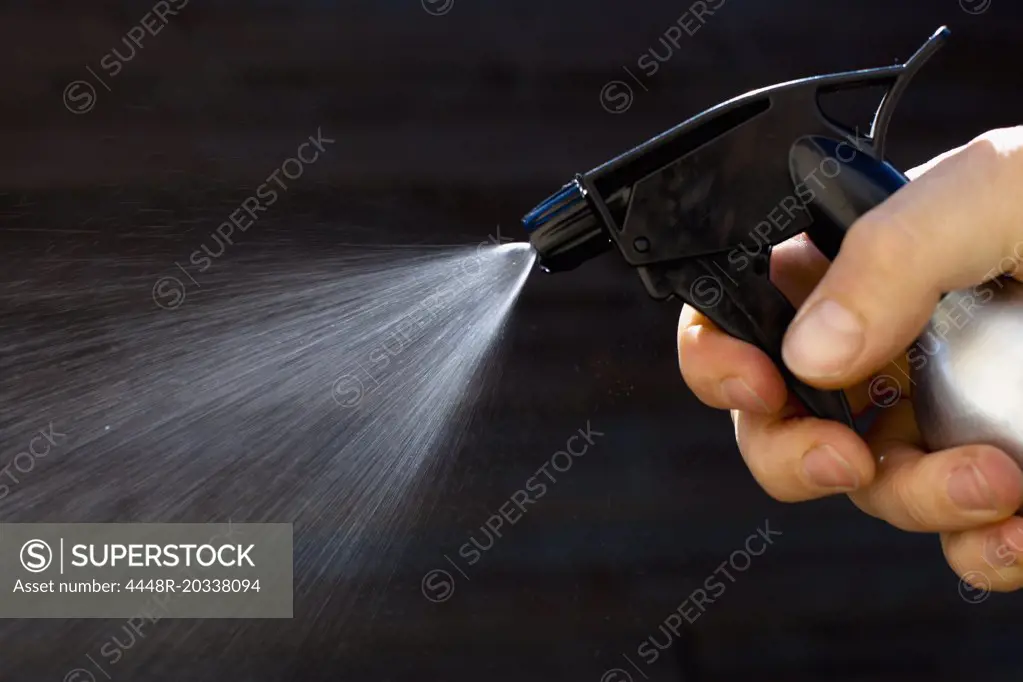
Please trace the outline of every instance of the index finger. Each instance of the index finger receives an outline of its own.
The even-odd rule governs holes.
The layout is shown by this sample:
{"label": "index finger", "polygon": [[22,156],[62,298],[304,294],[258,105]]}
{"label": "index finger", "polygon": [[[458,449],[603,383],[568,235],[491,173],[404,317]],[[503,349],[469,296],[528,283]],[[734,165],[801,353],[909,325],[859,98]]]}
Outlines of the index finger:
{"label": "index finger", "polygon": [[936,160],[921,175],[853,225],[830,269],[796,315],[783,344],[783,358],[792,371],[805,381],[823,388],[837,388],[858,382],[906,348],[923,329],[942,293],[974,285],[1016,268],[1023,255],[1023,202],[1018,194],[1023,186],[1023,126],[994,131]]}

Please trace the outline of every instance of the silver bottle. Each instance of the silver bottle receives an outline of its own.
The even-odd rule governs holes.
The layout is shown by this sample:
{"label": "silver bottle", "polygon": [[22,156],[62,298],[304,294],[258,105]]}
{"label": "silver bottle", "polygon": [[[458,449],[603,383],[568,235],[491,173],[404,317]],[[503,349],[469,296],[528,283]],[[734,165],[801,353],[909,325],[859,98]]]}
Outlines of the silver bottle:
{"label": "silver bottle", "polygon": [[1023,284],[1011,279],[1000,279],[974,288],[950,293],[939,304],[926,329],[908,353],[913,383],[913,400],[917,421],[927,447],[932,451],[968,444],[980,443],[994,445],[1012,456],[1023,467]]}

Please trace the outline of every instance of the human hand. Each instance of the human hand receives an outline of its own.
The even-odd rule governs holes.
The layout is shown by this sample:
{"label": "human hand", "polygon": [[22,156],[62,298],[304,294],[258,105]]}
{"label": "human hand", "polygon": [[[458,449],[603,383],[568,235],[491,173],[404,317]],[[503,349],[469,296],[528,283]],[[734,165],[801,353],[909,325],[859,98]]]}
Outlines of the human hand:
{"label": "human hand", "polygon": [[[856,414],[869,407],[869,381],[873,373],[894,360],[908,376],[904,352],[924,328],[943,292],[972,286],[1004,273],[1023,280],[1023,126],[992,131],[907,173],[914,180],[850,228],[837,259],[831,264],[802,236],[776,247],[772,255],[771,278],[799,310],[783,342],[783,357],[788,367],[805,382],[824,389],[844,388]],[[775,499],[792,503],[844,492],[863,511],[906,531],[940,533],[946,559],[959,576],[986,589],[1005,592],[1023,587],[1023,519],[1013,515],[1023,504],[1023,473],[1008,455],[988,445],[971,445],[925,455],[910,401],[902,400],[882,412],[864,439],[843,424],[809,417],[787,390],[780,374],[765,353],[722,332],[700,313],[685,305],[679,323],[678,348],[682,377],[702,402],[731,412],[739,448],[757,482]],[[907,379],[899,389],[903,398],[911,396]]]}

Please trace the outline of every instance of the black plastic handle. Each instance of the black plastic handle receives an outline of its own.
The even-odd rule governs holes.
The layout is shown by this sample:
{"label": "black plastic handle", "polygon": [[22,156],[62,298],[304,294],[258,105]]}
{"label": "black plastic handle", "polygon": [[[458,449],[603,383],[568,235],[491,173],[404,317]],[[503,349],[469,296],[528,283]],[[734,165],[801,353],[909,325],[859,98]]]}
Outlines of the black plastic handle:
{"label": "black plastic handle", "polygon": [[855,426],[850,408],[842,391],[820,389],[802,382],[784,364],[781,353],[784,335],[796,312],[795,308],[769,278],[769,258],[767,254],[751,267],[738,267],[725,254],[695,259],[683,267],[672,268],[666,274],[676,295],[700,311],[726,333],[761,349],[769,356],[779,370],[788,388],[815,417],[842,422],[851,428]]}
{"label": "black plastic handle", "polygon": [[819,136],[806,136],[797,141],[790,150],[790,170],[793,182],[804,190],[802,196],[809,197],[807,204],[813,216],[813,224],[807,234],[820,251],[831,260],[836,257],[846,232],[862,216],[883,202],[909,182],[908,178],[888,163],[874,158],[874,150],[859,146],[856,141],[839,141]]}

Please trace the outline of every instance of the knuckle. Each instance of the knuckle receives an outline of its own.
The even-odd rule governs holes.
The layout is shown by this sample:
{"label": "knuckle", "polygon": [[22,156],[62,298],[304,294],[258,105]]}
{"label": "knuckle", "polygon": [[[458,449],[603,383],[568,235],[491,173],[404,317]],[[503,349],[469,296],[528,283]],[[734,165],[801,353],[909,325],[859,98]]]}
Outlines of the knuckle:
{"label": "knuckle", "polygon": [[680,314],[677,329],[678,344],[681,346],[685,337],[699,333],[702,330],[713,328],[713,324],[703,315],[690,306],[685,304]]}
{"label": "knuckle", "polygon": [[694,319],[698,316],[698,311],[689,304],[684,304],[680,312],[678,327],[680,333],[685,329],[692,326]]}
{"label": "knuckle", "polygon": [[971,160],[979,164],[985,169],[1006,169],[1018,170],[1023,168],[1023,125],[991,130],[977,137],[967,145],[965,150],[970,156]]}
{"label": "knuckle", "polygon": [[719,392],[719,385],[722,377],[718,376],[715,364],[707,359],[713,357],[712,347],[714,339],[709,336],[703,328],[695,327],[687,330],[679,336],[678,349],[678,362],[680,372],[685,383],[701,401],[715,407],[722,407]]}
{"label": "knuckle", "polygon": [[702,365],[694,362],[694,357],[698,352],[699,341],[697,337],[697,330],[693,328],[681,329],[677,340],[677,347],[679,363],[680,368],[683,374],[689,374],[699,369]]}
{"label": "knuckle", "polygon": [[971,179],[979,191],[992,191],[997,195],[1015,197],[1023,181],[1023,125],[1014,127],[991,130],[975,138],[963,148],[962,157]]}
{"label": "knuckle", "polygon": [[729,410],[733,421],[735,440],[740,453],[754,478],[762,485],[766,474],[766,469],[763,463],[761,452],[762,448],[757,447],[759,439],[745,414],[738,410]]}
{"label": "knuckle", "polygon": [[887,521],[896,528],[908,532],[918,532],[929,528],[934,525],[935,520],[934,516],[935,500],[929,499],[929,495],[921,495],[908,476],[894,476],[886,491],[882,489],[882,493],[890,496],[887,506],[891,512]]}
{"label": "knuckle", "polygon": [[798,492],[799,486],[787,484],[780,474],[777,468],[770,466],[768,453],[761,447],[756,447],[755,443],[756,439],[751,436],[749,427],[743,425],[742,413],[732,414],[736,427],[736,441],[747,467],[757,484],[773,499],[779,502],[788,503],[804,501],[806,497]]}
{"label": "knuckle", "polygon": [[770,470],[762,465],[763,457],[757,456],[746,457],[748,467],[754,479],[767,495],[776,501],[784,503],[793,503],[805,501],[808,497],[800,492],[802,486],[792,485],[786,485],[785,481],[781,480],[777,471]]}
{"label": "knuckle", "polygon": [[856,508],[865,514],[873,518],[883,521],[885,520],[877,509],[871,493],[871,489],[867,488],[849,492],[847,496]]}
{"label": "knuckle", "polygon": [[966,144],[962,151],[964,161],[970,165],[971,169],[984,172],[989,171],[995,167],[999,154],[999,150],[1003,145],[1003,137],[996,129],[979,135]]}

